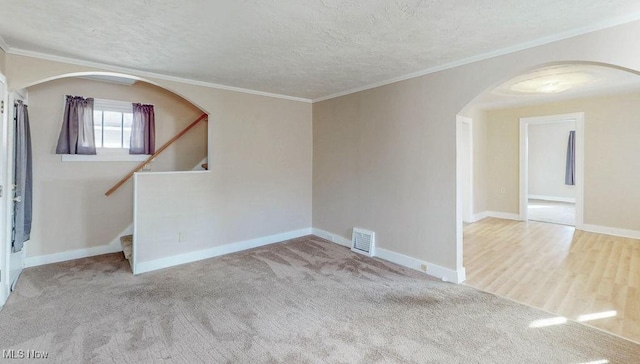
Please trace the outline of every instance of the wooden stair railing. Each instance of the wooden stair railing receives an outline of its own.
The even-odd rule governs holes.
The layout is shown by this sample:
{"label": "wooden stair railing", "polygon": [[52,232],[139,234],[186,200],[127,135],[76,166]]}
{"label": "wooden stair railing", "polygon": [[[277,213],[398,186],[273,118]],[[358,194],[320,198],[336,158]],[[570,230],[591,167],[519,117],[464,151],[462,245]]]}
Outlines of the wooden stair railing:
{"label": "wooden stair railing", "polygon": [[142,169],[145,165],[155,158],[171,145],[174,142],[184,135],[201,121],[208,118],[206,117],[209,116],[205,113],[195,120],[162,146],[154,153],[143,162],[141,163],[134,169],[117,183],[109,190],[104,195],[109,196],[114,192],[126,182],[137,172]]}

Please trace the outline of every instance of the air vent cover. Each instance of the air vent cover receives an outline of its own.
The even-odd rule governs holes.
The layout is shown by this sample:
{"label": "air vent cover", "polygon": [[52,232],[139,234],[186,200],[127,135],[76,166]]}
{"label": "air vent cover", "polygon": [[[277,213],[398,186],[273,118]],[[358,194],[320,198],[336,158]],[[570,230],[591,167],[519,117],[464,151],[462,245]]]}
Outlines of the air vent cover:
{"label": "air vent cover", "polygon": [[375,236],[375,232],[367,230],[358,228],[353,228],[352,239],[352,245],[351,250],[358,253],[370,256],[374,256]]}

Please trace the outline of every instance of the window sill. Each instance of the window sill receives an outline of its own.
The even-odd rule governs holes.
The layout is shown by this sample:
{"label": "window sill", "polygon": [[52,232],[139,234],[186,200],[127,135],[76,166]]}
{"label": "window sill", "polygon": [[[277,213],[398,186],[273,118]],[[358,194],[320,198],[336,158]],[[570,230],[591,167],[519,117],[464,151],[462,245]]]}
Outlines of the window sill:
{"label": "window sill", "polygon": [[64,162],[139,162],[146,161],[151,155],[130,155],[126,149],[118,149],[106,151],[99,148],[96,155],[73,155],[65,154],[61,155],[61,161]]}

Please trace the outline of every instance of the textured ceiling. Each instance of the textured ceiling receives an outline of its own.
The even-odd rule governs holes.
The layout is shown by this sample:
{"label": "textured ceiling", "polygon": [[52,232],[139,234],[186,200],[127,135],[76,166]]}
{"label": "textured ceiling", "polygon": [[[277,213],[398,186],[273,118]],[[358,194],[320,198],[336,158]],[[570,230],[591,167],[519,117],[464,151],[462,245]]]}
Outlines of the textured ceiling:
{"label": "textured ceiling", "polygon": [[220,0],[216,1],[172,0],[0,0],[0,35],[12,49],[32,51],[225,85],[312,99],[333,94],[542,38],[640,14],[640,0],[472,0],[462,1],[440,0],[270,0]]}

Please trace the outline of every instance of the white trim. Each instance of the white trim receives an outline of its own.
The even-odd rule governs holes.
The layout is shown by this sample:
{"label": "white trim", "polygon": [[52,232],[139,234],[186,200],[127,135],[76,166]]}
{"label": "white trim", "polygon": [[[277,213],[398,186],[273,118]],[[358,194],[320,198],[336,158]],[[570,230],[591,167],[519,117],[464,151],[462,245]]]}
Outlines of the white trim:
{"label": "white trim", "polygon": [[348,239],[343,237],[326,231],[321,229],[315,228],[312,229],[312,234],[335,243],[339,245],[341,245],[350,249],[352,245],[352,241]]}
{"label": "white trim", "polygon": [[581,229],[584,224],[584,185],[585,147],[585,124],[584,113],[578,113],[578,119],[576,119],[576,138],[575,142],[576,152],[576,162],[575,160],[576,168],[575,172],[576,174],[576,200],[575,204],[576,218],[576,228]]}
{"label": "white trim", "polygon": [[9,275],[10,268],[11,236],[11,229],[10,224],[11,218],[10,210],[11,204],[8,197],[11,193],[10,184],[10,167],[9,169],[10,151],[8,134],[9,130],[9,93],[4,74],[0,73],[0,101],[4,102],[5,108],[5,112],[0,115],[0,183],[3,187],[2,195],[0,198],[0,299],[0,307],[4,305],[9,295],[10,288]]}
{"label": "white trim", "polygon": [[139,184],[138,180],[139,172],[133,174],[133,220],[132,243],[132,250],[130,262],[131,269],[133,274],[136,274],[137,270],[137,247],[136,243],[137,239],[137,230],[136,226],[138,226],[138,188]]}
{"label": "white trim", "polygon": [[134,274],[140,274],[188,263],[246,250],[308,235],[310,235],[312,231],[311,227],[302,229],[274,235],[237,242],[211,248],[158,259],[150,261],[140,262],[136,260]]}
{"label": "white trim", "polygon": [[164,175],[185,174],[193,174],[204,173],[208,173],[211,171],[209,170],[188,170],[184,171],[155,171],[157,172],[151,171],[145,171],[135,172],[136,176],[137,174],[152,175]]}
{"label": "white trim", "polygon": [[489,211],[485,211],[483,212],[477,213],[473,215],[471,223],[479,221],[488,217],[489,217],[488,212]]}
{"label": "white trim", "polygon": [[133,227],[133,223],[124,229],[121,233],[109,243],[105,245],[90,248],[86,248],[64,252],[25,258],[25,268],[60,262],[77,259],[85,258],[100,255],[119,252],[122,250],[120,239],[121,236],[131,234]]}
{"label": "white trim", "polygon": [[[448,282],[461,283],[466,280],[465,268],[458,269],[457,271],[411,257],[382,248],[376,247],[374,257],[376,257],[399,265],[425,273]],[[312,228],[312,234],[324,239],[346,247],[351,249],[351,241],[339,235],[317,228]],[[423,266],[427,267],[425,272]]]}
{"label": "white trim", "polygon": [[[461,217],[463,222],[472,222],[473,218],[473,207],[474,209],[473,201],[474,197],[473,188],[474,184],[473,141],[473,123],[471,118],[459,115],[456,116],[457,128],[456,133],[457,139],[456,137],[457,155],[461,147],[461,143],[460,136],[461,138],[460,130],[463,124],[467,124],[469,129],[469,170],[469,183],[470,190],[468,191],[469,195],[468,207],[469,215]],[[461,203],[461,212],[464,211],[464,206],[465,201],[461,201],[462,181],[458,181],[457,185],[460,190],[459,199]],[[462,172],[459,160],[456,161],[457,167],[457,175],[460,176]]]}
{"label": "white trim", "polygon": [[[0,49],[4,50],[5,53],[8,53],[10,49],[10,48],[6,42],[2,37],[0,34]],[[1,300],[0,302],[2,302]]]}
{"label": "white trim", "polygon": [[126,113],[133,114],[133,104],[132,102],[116,100],[94,98],[94,110],[107,111],[113,111],[122,113]]}
{"label": "white trim", "polygon": [[[0,309],[5,304],[7,299],[8,299],[9,293],[9,286],[5,284],[4,285],[4,281],[2,285],[0,285]],[[4,277],[4,272],[3,274],[3,279]]]}
{"label": "white trim", "polygon": [[564,197],[550,196],[544,195],[529,194],[527,199],[532,199],[550,201],[559,202],[576,203],[576,198]]}
{"label": "white trim", "polygon": [[112,253],[121,252],[122,248],[119,239],[117,241],[113,241],[109,244],[90,248],[86,248],[52,254],[29,257],[25,258],[25,268],[66,261]]}
{"label": "white trim", "polygon": [[576,222],[575,227],[580,230],[584,222],[584,160],[585,156],[584,151],[584,112],[571,113],[520,118],[519,145],[519,219],[523,221],[528,221],[528,126],[532,124],[544,124],[571,121],[575,120],[575,143],[576,151],[575,162],[576,196],[575,200]]}
{"label": "white trim", "polygon": [[81,60],[73,58],[53,55],[11,47],[4,43],[6,53],[84,66],[137,74],[141,76],[219,89],[257,95],[308,103],[314,103],[402,81],[488,59],[559,41],[596,31],[613,27],[635,21],[640,20],[640,13],[632,13],[613,19],[609,19],[591,24],[587,26],[558,33],[516,45],[484,53],[441,65],[428,68],[382,81],[365,85],[336,93],[312,99],[266,92],[218,84],[143,71],[95,62]]}
{"label": "white trim", "polygon": [[541,38],[534,40],[469,57],[456,61],[437,66],[378,82],[358,87],[318,98],[312,99],[313,103],[327,100],[342,96],[375,88],[402,81],[453,68],[496,57],[555,42],[600,30],[613,27],[635,21],[640,20],[640,13],[634,13],[614,19],[607,20],[579,28]]}
{"label": "white trim", "polygon": [[[463,262],[464,258],[463,253],[464,248],[463,235],[463,222],[472,222],[473,216],[464,216],[463,203],[468,203],[468,214],[473,215],[473,138],[472,119],[460,115],[456,115],[456,269],[463,269]],[[469,130],[469,156],[469,185],[470,191],[468,191],[470,201],[462,202],[463,190],[463,182],[461,178],[463,174],[463,167],[461,161],[462,156],[460,152],[462,147],[461,132],[463,124],[468,124]]]}
{"label": "white trim", "polygon": [[491,217],[495,218],[511,220],[522,221],[519,214],[510,213],[493,211],[487,211],[483,213],[487,217]]}
{"label": "white trim", "polygon": [[28,241],[19,253],[13,253],[11,247],[13,219],[12,213],[14,206],[12,198],[14,194],[13,184],[14,176],[14,160],[13,155],[15,126],[13,120],[15,116],[15,109],[14,105],[17,100],[20,100],[27,105],[28,101],[28,93],[24,90],[9,91],[8,98],[8,102],[5,108],[6,112],[4,113],[6,122],[4,126],[3,138],[2,142],[6,159],[3,161],[7,192],[4,197],[5,201],[5,212],[4,233],[6,238],[5,257],[5,267],[6,278],[5,282],[8,286],[7,292],[11,292],[13,286],[16,282],[24,268],[26,251],[30,248]]}
{"label": "white trim", "polygon": [[615,236],[634,239],[640,239],[640,231],[639,231],[602,226],[587,224],[583,224],[581,229],[577,229],[583,231],[602,234]]}
{"label": "white trim", "polygon": [[12,47],[5,53],[16,55],[70,64],[87,67],[97,68],[110,71],[129,73],[134,75],[187,84],[211,88],[262,96],[300,102],[311,103],[311,99],[292,96],[260,91],[225,85],[172,76],[117,66],[96,62],[86,61],[68,57],[58,56],[32,51]]}
{"label": "white trim", "polygon": [[[452,282],[458,284],[463,283],[466,279],[466,273],[464,268],[456,270],[447,268],[411,257],[385,249],[377,248],[375,256],[381,259],[415,270],[425,273],[428,275],[438,278],[446,282]],[[422,269],[426,266],[426,270]]]}
{"label": "white trim", "polygon": [[151,155],[134,155],[128,154],[128,149],[116,148],[112,148],[119,151],[122,150],[126,151],[126,153],[111,153],[103,151],[106,149],[112,149],[110,148],[97,148],[97,155],[65,154],[61,154],[61,161],[64,162],[139,162],[146,161]]}

